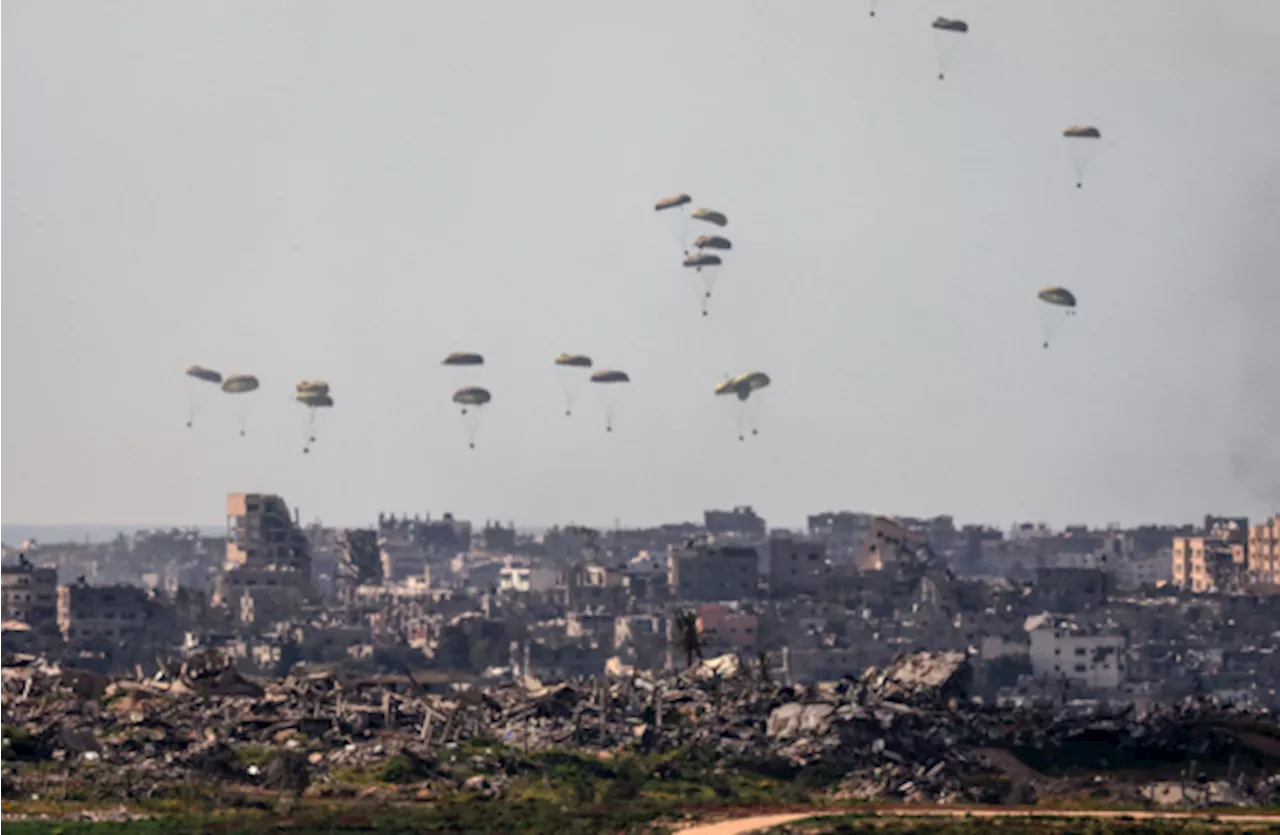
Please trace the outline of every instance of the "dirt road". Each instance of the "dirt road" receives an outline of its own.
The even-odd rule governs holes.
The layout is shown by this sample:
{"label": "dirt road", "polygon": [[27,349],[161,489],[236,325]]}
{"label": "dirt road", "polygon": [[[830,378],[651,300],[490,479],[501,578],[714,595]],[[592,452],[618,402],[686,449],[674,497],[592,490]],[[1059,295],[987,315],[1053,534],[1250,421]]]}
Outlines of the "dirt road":
{"label": "dirt road", "polygon": [[[890,817],[936,817],[1013,818],[1018,817],[1051,818],[1148,820],[1181,820],[1212,817],[1209,813],[1126,811],[1097,810],[1002,809],[899,807],[870,810],[853,808],[839,811],[761,815],[697,825],[676,831],[682,835],[742,835],[781,825],[808,819],[851,813],[859,813]],[[1280,815],[1221,813],[1212,816],[1216,822],[1230,824],[1271,824],[1280,831]]]}

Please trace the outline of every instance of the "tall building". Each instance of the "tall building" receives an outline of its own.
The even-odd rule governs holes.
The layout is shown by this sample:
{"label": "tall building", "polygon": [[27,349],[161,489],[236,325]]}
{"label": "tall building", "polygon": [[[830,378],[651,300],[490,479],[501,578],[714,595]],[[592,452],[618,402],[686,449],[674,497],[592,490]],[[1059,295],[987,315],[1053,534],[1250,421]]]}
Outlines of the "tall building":
{"label": "tall building", "polygon": [[281,497],[273,495],[235,493],[227,497],[227,539],[224,569],[214,603],[225,603],[233,607],[244,621],[265,622],[287,618],[297,613],[304,603],[314,597],[311,579],[311,542]]}
{"label": "tall building", "polygon": [[33,627],[56,620],[57,611],[57,569],[36,567],[27,560],[25,554],[20,554],[18,564],[5,566],[0,571],[0,582],[3,594],[3,619],[21,621]]}
{"label": "tall building", "polygon": [[377,532],[371,529],[345,529],[339,532],[336,543],[337,557],[337,578],[341,593],[346,595],[360,585],[381,584],[383,577],[380,550]]}
{"label": "tall building", "polygon": [[734,535],[761,540],[765,537],[767,528],[765,520],[757,515],[751,506],[737,506],[730,511],[710,510],[704,511],[704,521],[707,532],[713,535]]}
{"label": "tall building", "polygon": [[298,525],[286,502],[279,496],[264,494],[238,494],[229,494],[227,504],[227,522],[226,567],[263,567],[269,565],[295,568],[309,577],[311,569],[310,540]]}
{"label": "tall building", "polygon": [[898,522],[885,517],[876,517],[873,521],[866,537],[855,559],[856,568],[861,571],[879,571],[892,567],[907,555],[928,544],[924,535],[910,530]]}
{"label": "tall building", "polygon": [[1249,553],[1249,528],[1247,518],[1220,517],[1206,516],[1203,534],[1192,536],[1174,536],[1172,550],[1173,582],[1177,587],[1199,593],[1227,592],[1238,589],[1246,582],[1250,564]]}
{"label": "tall building", "polygon": [[831,569],[827,562],[825,545],[821,542],[774,535],[769,541],[769,588],[771,593],[780,595],[803,594],[817,594],[831,580]]}
{"label": "tall building", "polygon": [[64,639],[70,644],[82,644],[102,641],[114,643],[135,638],[145,633],[150,612],[150,601],[145,590],[136,586],[122,585],[100,587],[81,583],[59,586],[57,590],[57,622]]}
{"label": "tall building", "polygon": [[678,600],[727,601],[750,599],[757,596],[759,583],[758,553],[754,547],[732,546],[709,546],[702,543],[685,549],[673,549],[668,563],[669,587]]}
{"label": "tall building", "polygon": [[1249,527],[1248,548],[1248,565],[1251,582],[1267,585],[1280,585],[1280,511],[1261,524]]}

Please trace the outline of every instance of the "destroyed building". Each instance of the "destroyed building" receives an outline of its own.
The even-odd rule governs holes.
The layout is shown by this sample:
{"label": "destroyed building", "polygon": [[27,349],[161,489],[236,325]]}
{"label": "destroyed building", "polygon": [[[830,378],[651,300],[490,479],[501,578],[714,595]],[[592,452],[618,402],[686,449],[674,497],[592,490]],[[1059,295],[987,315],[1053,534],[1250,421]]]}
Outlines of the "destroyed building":
{"label": "destroyed building", "polygon": [[1174,537],[1172,545],[1173,583],[1180,588],[1199,593],[1209,593],[1235,591],[1247,584],[1249,531],[1247,518],[1224,518],[1207,516],[1203,531],[1199,535]]}
{"label": "destroyed building", "polygon": [[481,532],[481,539],[484,549],[491,552],[504,553],[513,552],[517,546],[517,535],[514,523],[504,526],[499,522],[486,522]]}
{"label": "destroyed building", "polygon": [[427,550],[422,544],[401,530],[392,529],[379,536],[380,577],[384,583],[401,583],[414,578],[430,578],[430,563]]}
{"label": "destroyed building", "polygon": [[1087,691],[1114,691],[1119,689],[1126,679],[1126,641],[1123,635],[1087,628],[1068,618],[1046,615],[1029,618],[1026,625],[1030,638],[1030,660],[1035,677],[1049,684],[1068,683]]}
{"label": "destroyed building", "polygon": [[271,622],[294,615],[305,602],[315,596],[311,580],[311,554],[309,538],[299,526],[284,500],[276,495],[233,493],[227,498],[227,537],[224,570],[215,593],[215,604],[230,605],[245,622]]}
{"label": "destroyed building", "polygon": [[24,554],[20,554],[17,564],[3,566],[0,570],[0,579],[3,596],[3,619],[20,621],[32,627],[37,627],[57,621],[57,569],[34,566]]}
{"label": "destroyed building", "polygon": [[57,623],[64,640],[70,645],[87,645],[104,641],[113,643],[132,639],[146,633],[150,606],[147,592],[137,586],[91,586],[81,583],[59,586],[57,592]]}
{"label": "destroyed building", "polygon": [[763,540],[766,534],[767,527],[764,519],[757,515],[751,506],[738,506],[729,511],[715,510],[704,511],[704,526],[706,531],[713,536],[735,536],[752,540]]}
{"label": "destroyed building", "polygon": [[383,580],[383,570],[377,532],[371,529],[355,529],[349,528],[341,531],[337,538],[337,569],[340,588],[348,595],[357,587],[368,584],[380,584]]}
{"label": "destroyed building", "polygon": [[875,517],[855,558],[856,569],[864,572],[881,571],[898,563],[905,554],[925,544],[926,540],[923,534],[912,531],[898,522],[886,517]]}
{"label": "destroyed building", "polygon": [[692,542],[684,549],[674,550],[669,557],[668,582],[671,592],[677,599],[695,601],[717,601],[750,599],[757,596],[759,584],[759,557],[755,547],[727,545],[710,545],[704,542]]}
{"label": "destroyed building", "polygon": [[768,548],[768,580],[770,592],[775,595],[788,596],[799,594],[817,594],[829,583],[832,573],[826,559],[826,546],[820,541],[776,534],[770,537]]}

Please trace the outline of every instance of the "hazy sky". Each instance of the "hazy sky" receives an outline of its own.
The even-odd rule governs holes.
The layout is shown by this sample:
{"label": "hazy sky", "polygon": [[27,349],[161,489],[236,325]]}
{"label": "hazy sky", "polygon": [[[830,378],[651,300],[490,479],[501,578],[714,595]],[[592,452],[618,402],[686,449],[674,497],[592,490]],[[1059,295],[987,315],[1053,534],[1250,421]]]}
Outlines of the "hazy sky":
{"label": "hazy sky", "polygon": [[[779,526],[824,509],[955,515],[966,522],[1190,520],[1206,512],[1263,514],[1280,508],[1280,4],[1274,0],[884,0],[871,20],[865,0],[488,2],[8,2],[3,15],[3,521],[216,523],[228,490],[278,491],[308,519],[367,524],[379,509],[501,517],[530,525],[569,520],[632,524],[696,517],[703,508],[750,502]],[[734,247],[705,320],[654,199],[679,190],[728,214]],[[612,436],[590,391],[567,420],[552,356],[580,351],[633,377]],[[216,398],[189,432],[183,369],[190,362],[261,378],[242,440],[226,398]],[[473,452],[449,395],[457,383],[438,363],[449,350],[483,351],[492,401]],[[739,444],[731,410],[710,393],[724,373],[767,370],[760,436]],[[306,420],[291,387],[309,377],[329,380],[337,403],[312,454],[301,454]],[[1044,352],[1036,290],[1051,283],[1073,288],[1081,307]],[[1071,123],[1098,124],[1105,136],[1078,191],[1060,130]],[[929,22],[937,13],[966,19],[972,28],[940,83]]]}

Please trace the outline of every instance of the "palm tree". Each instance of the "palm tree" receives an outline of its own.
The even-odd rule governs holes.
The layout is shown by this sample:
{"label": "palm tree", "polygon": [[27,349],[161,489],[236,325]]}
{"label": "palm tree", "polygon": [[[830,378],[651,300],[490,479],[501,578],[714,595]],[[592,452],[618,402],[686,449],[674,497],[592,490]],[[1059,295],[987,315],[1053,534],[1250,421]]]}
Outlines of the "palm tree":
{"label": "palm tree", "polygon": [[674,618],[675,636],[672,644],[686,654],[687,667],[693,667],[695,657],[702,660],[705,642],[699,629],[697,614],[691,610],[684,610],[676,613]]}

